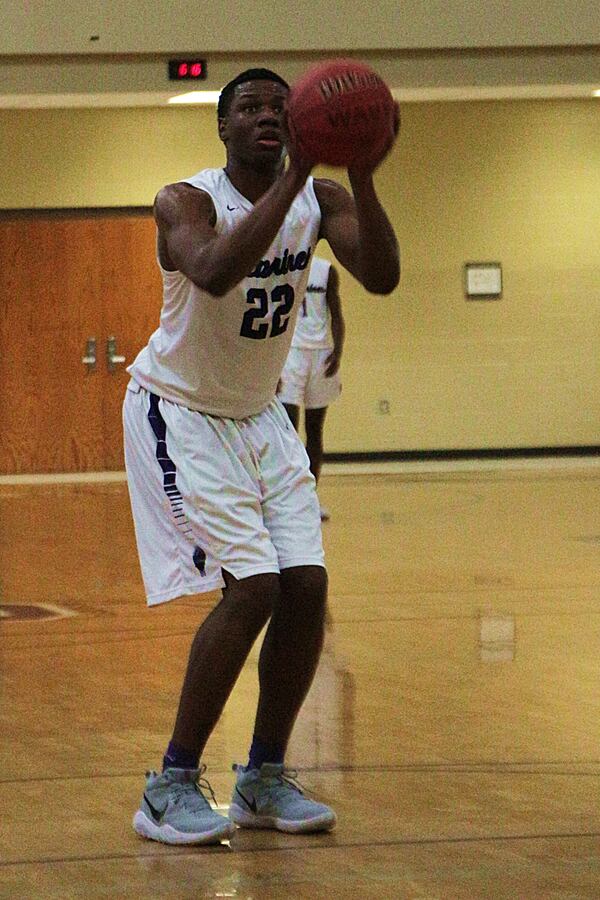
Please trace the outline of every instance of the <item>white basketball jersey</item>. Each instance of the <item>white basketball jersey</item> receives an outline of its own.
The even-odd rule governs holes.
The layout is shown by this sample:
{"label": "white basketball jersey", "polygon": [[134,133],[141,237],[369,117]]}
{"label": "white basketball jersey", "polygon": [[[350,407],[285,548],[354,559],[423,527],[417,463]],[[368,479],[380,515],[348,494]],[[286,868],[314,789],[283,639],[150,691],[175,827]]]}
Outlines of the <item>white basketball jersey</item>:
{"label": "white basketball jersey", "polygon": [[[261,411],[275,396],[278,381],[289,350],[299,307],[305,292],[310,263],[319,232],[321,215],[311,176],[295,198],[277,235],[266,255],[242,281],[223,297],[215,297],[200,289],[181,272],[161,270],[163,281],[163,304],[159,326],[127,371],[146,389],[176,403],[210,414],[227,418],[245,418]],[[211,195],[216,213],[215,229],[219,233],[230,233],[239,221],[251,212],[253,204],[235,189],[224,169],[206,169],[185,181]]]}
{"label": "white basketball jersey", "polygon": [[326,290],[329,277],[330,265],[329,261],[318,257],[313,257],[311,265],[305,294],[298,311],[298,316],[292,342],[292,346],[299,349],[326,349],[334,346],[330,332],[330,316],[326,300]]}

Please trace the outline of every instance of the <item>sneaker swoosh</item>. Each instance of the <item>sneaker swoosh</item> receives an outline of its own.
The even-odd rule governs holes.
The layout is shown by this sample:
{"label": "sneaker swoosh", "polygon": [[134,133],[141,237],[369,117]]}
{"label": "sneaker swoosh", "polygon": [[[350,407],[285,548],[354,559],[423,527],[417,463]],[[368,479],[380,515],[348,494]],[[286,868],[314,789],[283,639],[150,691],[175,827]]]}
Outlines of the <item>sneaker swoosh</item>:
{"label": "sneaker swoosh", "polygon": [[256,800],[254,797],[250,800],[245,796],[244,796],[236,785],[236,792],[242,799],[253,813],[256,814],[257,812],[257,805]]}
{"label": "sneaker swoosh", "polygon": [[144,793],[144,798],[154,818],[157,822],[161,821],[166,811],[166,808],[161,811],[157,810],[150,801],[146,793]]}

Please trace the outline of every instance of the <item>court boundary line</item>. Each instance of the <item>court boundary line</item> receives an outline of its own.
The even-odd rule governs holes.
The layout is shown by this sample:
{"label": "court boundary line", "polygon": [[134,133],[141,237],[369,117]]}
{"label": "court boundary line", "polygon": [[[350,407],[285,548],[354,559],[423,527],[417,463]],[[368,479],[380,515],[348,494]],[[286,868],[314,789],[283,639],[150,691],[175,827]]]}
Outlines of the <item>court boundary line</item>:
{"label": "court boundary line", "polygon": [[[411,774],[415,773],[485,775],[524,775],[568,777],[577,776],[599,777],[600,773],[600,760],[590,760],[546,760],[504,761],[498,760],[457,762],[451,763],[420,762],[400,764],[382,764],[315,766],[298,767],[298,771],[301,776],[310,775],[320,775]],[[111,773],[94,773],[74,775],[51,775],[38,777],[0,778],[0,785],[33,784],[80,781],[139,778],[139,769],[131,772]],[[232,773],[230,768],[221,769],[213,766],[210,770],[211,776],[228,776]],[[557,771],[554,767],[579,767],[582,771]],[[588,767],[598,767],[597,771],[582,770]]]}
{"label": "court boundary line", "polygon": [[164,859],[170,856],[181,858],[226,852],[246,855],[264,853],[296,853],[311,850],[329,851],[350,850],[354,848],[392,848],[416,846],[435,846],[444,845],[518,842],[548,840],[569,840],[600,838],[600,830],[590,832],[566,832],[505,835],[410,838],[391,840],[360,841],[343,843],[309,844],[304,842],[300,845],[291,847],[280,847],[232,848],[227,844],[206,846],[196,845],[193,853],[189,850],[177,853],[153,852],[87,855],[72,857],[45,857],[33,860],[23,859],[12,861],[0,861],[0,869],[19,866],[47,866],[86,862],[102,862],[144,859]]}
{"label": "court boundary line", "polygon": [[[440,451],[438,455],[433,450],[431,455],[407,454],[347,454],[343,460],[336,459],[344,454],[325,455],[321,476],[336,475],[402,474],[421,474],[500,471],[542,471],[561,470],[571,472],[578,469],[600,468],[600,447],[597,453],[589,454],[560,455],[546,452],[530,456],[520,455],[500,456],[491,451],[489,456],[465,455],[442,456],[447,451]],[[18,474],[0,475],[0,485],[58,484],[77,483],[119,483],[127,481],[125,470],[112,471]]]}

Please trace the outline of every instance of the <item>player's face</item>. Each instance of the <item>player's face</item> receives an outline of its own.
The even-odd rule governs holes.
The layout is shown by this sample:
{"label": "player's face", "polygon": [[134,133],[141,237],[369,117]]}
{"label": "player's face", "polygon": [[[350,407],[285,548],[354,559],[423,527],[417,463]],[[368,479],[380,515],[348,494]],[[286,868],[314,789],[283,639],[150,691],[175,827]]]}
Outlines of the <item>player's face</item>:
{"label": "player's face", "polygon": [[219,134],[227,147],[228,153],[246,162],[251,162],[259,166],[277,163],[281,160],[284,150],[283,117],[288,91],[284,86],[272,81],[264,80],[245,82],[236,88],[228,113],[219,123]]}

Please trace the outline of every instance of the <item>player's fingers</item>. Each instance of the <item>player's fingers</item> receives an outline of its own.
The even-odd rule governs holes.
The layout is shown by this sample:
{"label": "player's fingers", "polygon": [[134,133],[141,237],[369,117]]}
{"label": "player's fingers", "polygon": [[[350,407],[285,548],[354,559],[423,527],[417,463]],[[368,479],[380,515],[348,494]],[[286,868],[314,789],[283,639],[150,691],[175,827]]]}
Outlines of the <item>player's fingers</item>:
{"label": "player's fingers", "polygon": [[303,157],[298,142],[293,126],[285,109],[282,118],[282,129],[289,160],[304,177],[308,177],[314,165]]}

